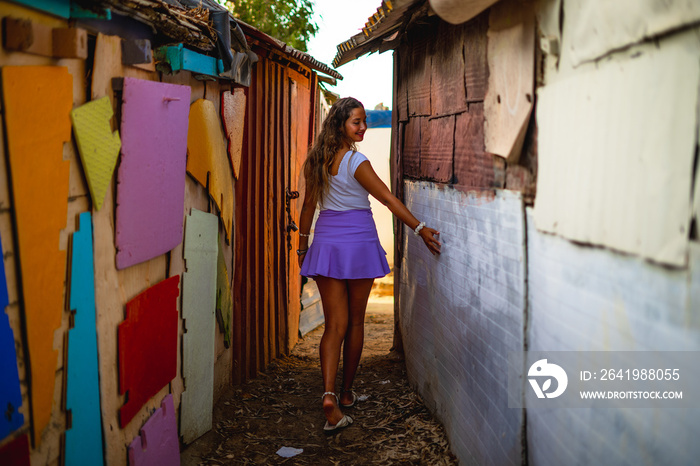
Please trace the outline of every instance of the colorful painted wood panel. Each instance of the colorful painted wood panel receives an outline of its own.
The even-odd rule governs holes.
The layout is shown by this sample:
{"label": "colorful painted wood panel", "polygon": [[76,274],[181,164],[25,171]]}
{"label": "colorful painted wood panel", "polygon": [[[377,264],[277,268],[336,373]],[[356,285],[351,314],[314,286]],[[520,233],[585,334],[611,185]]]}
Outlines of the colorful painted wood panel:
{"label": "colorful painted wood panel", "polygon": [[174,407],[172,394],[167,394],[163,400],[160,408],[155,411],[141,429],[140,435],[133,440],[128,448],[128,458],[130,466],[175,466],[180,464],[180,456],[177,426],[177,415]]}
{"label": "colorful painted wood panel", "polygon": [[71,425],[65,434],[65,465],[87,464],[94,465],[103,464],[103,449],[98,366],[93,247],[92,217],[88,211],[79,216],[79,230],[73,233],[70,286],[70,308],[73,313],[73,328],[68,331],[66,400],[66,411],[70,412]]}
{"label": "colorful painted wood panel", "polygon": [[218,208],[224,224],[227,242],[230,242],[233,219],[233,188],[231,168],[226,153],[226,146],[222,132],[220,120],[213,103],[204,99],[199,99],[192,104],[190,110],[189,128],[187,134],[187,171],[201,184],[208,187],[209,193]]}
{"label": "colorful painted wood panel", "polygon": [[13,440],[0,448],[0,464],[4,465],[21,466],[30,466],[30,452],[28,435],[26,434]]}
{"label": "colorful painted wood panel", "polygon": [[216,310],[217,321],[219,322],[220,330],[224,335],[224,344],[226,348],[230,348],[230,341],[232,310],[232,304],[231,285],[222,247],[219,242],[218,247],[217,272]]}
{"label": "colorful painted wood panel", "polygon": [[233,171],[234,177],[238,180],[240,170],[245,120],[246,98],[245,91],[241,88],[237,88],[232,92],[227,90],[221,94],[221,107],[222,119],[228,142],[228,152]]}
{"label": "colorful painted wood panel", "polygon": [[[5,309],[9,303],[4,261],[0,260],[0,375],[0,408],[3,414],[0,418],[0,440],[4,438],[10,433],[23,425],[25,417],[17,410],[22,404],[22,398],[18,370],[14,334],[7,315]],[[0,241],[0,259],[4,256],[1,242]]]}
{"label": "colorful painted wood panel", "polygon": [[121,142],[118,131],[112,132],[110,122],[113,112],[109,98],[105,96],[97,100],[85,104],[70,111],[76,140],[84,170],[88,183],[91,196],[96,210],[100,209],[103,203],[106,191],[110,184],[121,146]]}
{"label": "colorful painted wood panel", "polygon": [[177,304],[179,293],[180,276],[173,276],[151,287],[127,303],[126,307],[127,317],[118,327],[119,376],[120,394],[126,394],[126,402],[120,409],[120,426],[124,428],[145,403],[177,375],[177,345],[178,319]]}
{"label": "colorful painted wood panel", "polygon": [[17,3],[21,3],[33,8],[47,12],[67,19],[70,15],[70,7],[71,3],[70,0],[16,0]]}
{"label": "colorful painted wood panel", "polygon": [[189,443],[211,429],[212,425],[214,365],[215,359],[215,320],[218,244],[218,217],[193,208],[187,218],[184,247],[185,271],[183,278],[183,288],[182,311],[185,328],[183,339],[183,374],[185,389],[182,395],[180,409],[181,420],[180,433],[185,443]]}
{"label": "colorful painted wood panel", "polygon": [[69,174],[69,162],[63,160],[63,143],[70,140],[71,128],[69,116],[73,100],[73,80],[66,67],[17,67],[7,66],[2,68],[2,74],[6,133],[12,183],[20,269],[22,279],[23,301],[31,375],[31,398],[34,438],[38,441],[51,416],[58,353],[53,349],[54,331],[60,327],[64,303],[64,286],[66,271],[66,252],[58,250],[60,231],[66,227]]}
{"label": "colorful painted wood panel", "polygon": [[132,78],[124,78],[122,117],[121,125],[122,137],[122,157],[118,171],[116,226],[117,268],[122,269],[158,256],[172,249],[182,241],[187,149],[187,129],[191,89],[187,86],[148,81]]}

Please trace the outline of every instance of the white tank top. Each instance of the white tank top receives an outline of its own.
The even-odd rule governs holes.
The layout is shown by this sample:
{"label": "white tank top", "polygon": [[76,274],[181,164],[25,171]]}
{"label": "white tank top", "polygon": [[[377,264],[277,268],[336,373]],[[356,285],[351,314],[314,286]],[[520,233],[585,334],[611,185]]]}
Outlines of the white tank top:
{"label": "white tank top", "polygon": [[328,193],[324,196],[320,206],[320,210],[325,210],[344,211],[358,209],[370,209],[369,194],[354,177],[355,172],[359,165],[368,159],[361,153],[350,150],[344,154],[340,164],[337,176],[329,175],[330,186]]}

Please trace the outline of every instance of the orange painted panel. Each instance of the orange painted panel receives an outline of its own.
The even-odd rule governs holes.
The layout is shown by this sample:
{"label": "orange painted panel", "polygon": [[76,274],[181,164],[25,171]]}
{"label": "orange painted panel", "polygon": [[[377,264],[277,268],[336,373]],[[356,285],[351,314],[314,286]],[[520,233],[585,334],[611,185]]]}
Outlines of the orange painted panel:
{"label": "orange painted panel", "polygon": [[2,67],[3,92],[5,107],[5,119],[14,202],[15,222],[18,235],[19,259],[22,282],[24,316],[27,334],[31,376],[30,391],[34,437],[38,443],[51,415],[58,353],[53,349],[54,331],[60,327],[64,303],[64,286],[66,275],[66,251],[59,251],[59,234],[66,226],[69,185],[69,162],[63,160],[63,143],[71,139],[70,113],[73,99],[72,77],[65,67],[27,67]]}
{"label": "orange painted panel", "polygon": [[229,242],[232,229],[234,204],[233,189],[233,176],[227,153],[227,146],[221,126],[220,118],[212,102],[204,99],[199,99],[192,104],[190,108],[187,148],[188,155],[187,164],[187,170],[202,186],[207,186],[207,175],[209,193],[219,210],[225,228],[227,244]]}

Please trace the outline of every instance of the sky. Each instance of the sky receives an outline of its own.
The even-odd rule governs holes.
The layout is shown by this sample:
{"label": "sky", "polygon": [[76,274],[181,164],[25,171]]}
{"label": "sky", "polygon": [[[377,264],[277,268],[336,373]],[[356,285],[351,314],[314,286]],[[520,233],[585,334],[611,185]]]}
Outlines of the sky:
{"label": "sky", "polygon": [[[335,0],[314,0],[314,19],[320,30],[308,43],[308,53],[318,60],[332,67],[333,60],[337,52],[336,46],[359,33],[369,17],[374,14],[381,4],[381,0],[355,0],[351,2]],[[391,50],[380,54],[367,54],[336,69],[343,77],[335,87],[326,87],[331,91],[343,97],[352,96],[361,101],[367,109],[372,109],[381,102],[391,110],[392,104],[393,55]]]}

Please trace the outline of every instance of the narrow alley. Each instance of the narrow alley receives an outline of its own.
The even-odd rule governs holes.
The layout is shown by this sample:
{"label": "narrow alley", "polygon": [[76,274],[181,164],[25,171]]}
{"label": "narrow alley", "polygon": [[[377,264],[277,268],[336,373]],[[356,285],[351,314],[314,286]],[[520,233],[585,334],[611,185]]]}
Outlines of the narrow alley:
{"label": "narrow alley", "polygon": [[[450,452],[444,429],[430,414],[420,398],[408,385],[404,360],[390,352],[393,336],[393,298],[372,295],[367,311],[365,348],[355,389],[362,402],[347,412],[355,419],[353,425],[334,436],[326,436],[322,431],[323,419],[319,393],[321,382],[318,346],[324,327],[317,328],[300,340],[291,355],[278,359],[256,378],[223,394],[214,408],[214,428],[182,451],[181,465],[299,464],[318,465],[424,464],[429,465],[447,465],[458,464]],[[286,458],[277,453],[284,447],[300,450],[294,457]]]}

